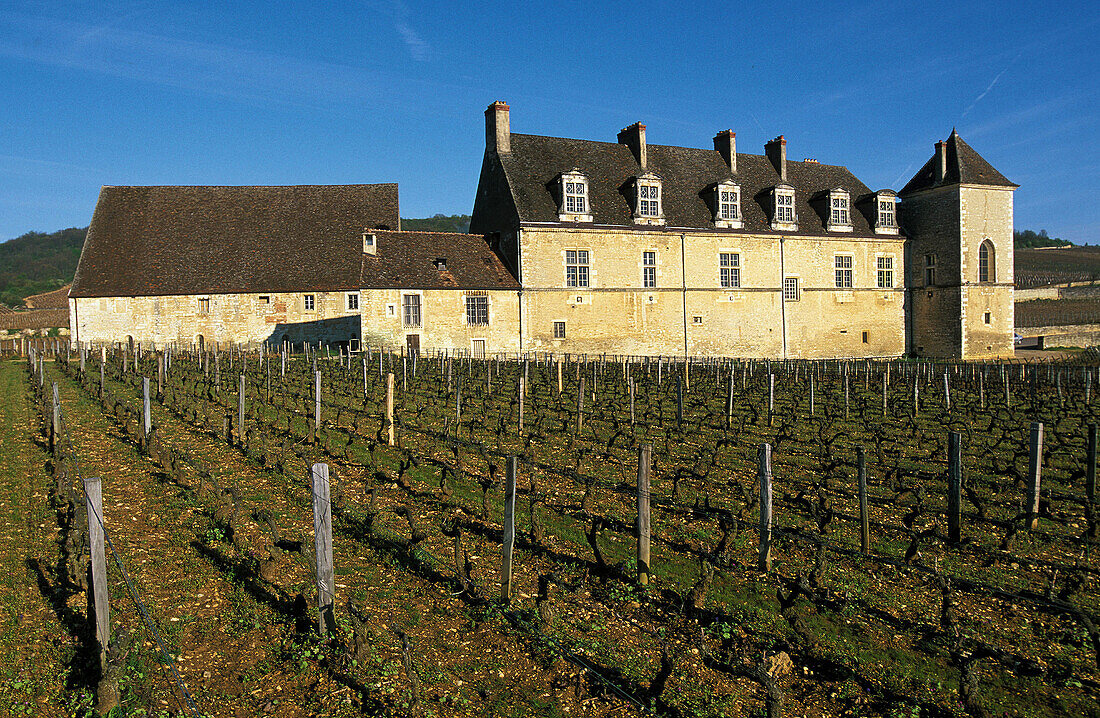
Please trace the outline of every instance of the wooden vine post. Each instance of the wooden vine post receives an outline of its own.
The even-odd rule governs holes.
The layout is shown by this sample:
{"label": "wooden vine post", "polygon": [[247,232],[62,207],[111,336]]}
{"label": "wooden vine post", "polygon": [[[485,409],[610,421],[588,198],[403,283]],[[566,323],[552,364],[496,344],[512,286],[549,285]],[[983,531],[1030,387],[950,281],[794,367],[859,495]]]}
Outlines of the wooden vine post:
{"label": "wooden vine post", "polygon": [[315,405],[314,420],[314,441],[319,440],[318,436],[321,425],[321,374],[319,370],[314,370]]}
{"label": "wooden vine post", "polygon": [[143,437],[147,442],[152,429],[151,418],[150,395],[150,379],[147,377],[143,377]]}
{"label": "wooden vine post", "polygon": [[243,447],[245,434],[245,375],[241,374],[239,380],[238,405],[238,436],[239,442]]}
{"label": "wooden vine post", "polygon": [[869,554],[870,544],[869,517],[868,507],[867,480],[865,450],[863,446],[858,446],[857,451],[857,473],[861,531],[861,552],[865,555]]}
{"label": "wooden vine post", "polygon": [[332,541],[332,525],[329,482],[329,466],[324,463],[314,463],[311,469],[313,514],[315,534],[316,564],[317,569],[316,580],[318,594],[318,633],[335,632],[336,627],[333,609],[335,594]]}
{"label": "wooden vine post", "polygon": [[104,531],[102,520],[102,495],[101,478],[91,477],[83,480],[85,495],[91,559],[92,589],[92,598],[95,617],[95,630],[101,669],[105,661],[105,653],[110,641],[110,610],[107,589],[107,584]]}
{"label": "wooden vine post", "polygon": [[1041,476],[1044,427],[1043,422],[1033,422],[1031,426],[1029,446],[1029,467],[1027,481],[1027,525],[1030,530],[1035,530],[1038,525],[1038,520]]}
{"label": "wooden vine post", "polygon": [[1097,458],[1097,424],[1088,424],[1088,440],[1086,470],[1086,480],[1085,489],[1087,502],[1091,504],[1095,503],[1095,490]]}
{"label": "wooden vine post", "polygon": [[585,377],[580,375],[577,403],[576,432],[579,435],[583,428],[583,412],[585,388]]}
{"label": "wooden vine post", "polygon": [[394,418],[394,376],[392,372],[387,374],[386,383],[385,408],[385,420],[387,436],[387,442],[389,446],[395,445]]}
{"label": "wooden vine post", "polygon": [[518,430],[521,435],[524,429],[524,402],[526,390],[526,380],[524,376],[519,376],[518,397]]}
{"label": "wooden vine post", "polygon": [[958,544],[961,540],[962,469],[961,454],[961,432],[951,431],[948,437],[948,494],[947,498],[948,526],[948,535],[949,541]]}
{"label": "wooden vine post", "polygon": [[766,443],[759,447],[758,470],[760,489],[759,544],[758,559],[758,567],[760,571],[769,572],[771,568],[772,502],[772,490],[771,445]]}
{"label": "wooden vine post", "polygon": [[503,525],[502,569],[501,578],[501,601],[506,604],[510,602],[512,590],[512,566],[515,536],[515,508],[517,461],[516,456],[508,456],[506,461],[505,494]]}
{"label": "wooden vine post", "polygon": [[99,392],[100,398],[103,398],[105,390],[105,374],[106,352],[106,347],[101,347],[100,358],[100,375]]}
{"label": "wooden vine post", "polygon": [[775,380],[774,373],[769,373],[769,388],[768,411],[768,418],[769,426],[772,425],[774,410],[774,392]]}
{"label": "wooden vine post", "polygon": [[60,454],[61,434],[60,407],[58,383],[53,382],[52,387],[51,440],[51,451],[56,456]]}
{"label": "wooden vine post", "polygon": [[652,445],[642,445],[638,450],[637,485],[637,512],[636,527],[638,536],[637,553],[637,560],[638,582],[642,585],[648,585],[650,574],[650,534],[651,530],[650,515],[650,483],[652,452]]}

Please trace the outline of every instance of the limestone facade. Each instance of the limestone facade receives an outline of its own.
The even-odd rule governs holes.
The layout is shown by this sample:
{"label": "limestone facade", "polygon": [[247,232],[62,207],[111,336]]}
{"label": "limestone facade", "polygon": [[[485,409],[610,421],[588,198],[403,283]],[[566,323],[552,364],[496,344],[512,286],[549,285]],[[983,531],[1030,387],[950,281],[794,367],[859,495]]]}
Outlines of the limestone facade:
{"label": "limestone facade", "polygon": [[263,344],[291,343],[298,346],[303,342],[350,346],[358,343],[360,319],[358,308],[360,293],[357,287],[344,291],[279,293],[245,293],[160,296],[69,298],[72,341],[93,344],[132,342],[147,347],[177,346],[214,348],[233,344],[253,347]]}

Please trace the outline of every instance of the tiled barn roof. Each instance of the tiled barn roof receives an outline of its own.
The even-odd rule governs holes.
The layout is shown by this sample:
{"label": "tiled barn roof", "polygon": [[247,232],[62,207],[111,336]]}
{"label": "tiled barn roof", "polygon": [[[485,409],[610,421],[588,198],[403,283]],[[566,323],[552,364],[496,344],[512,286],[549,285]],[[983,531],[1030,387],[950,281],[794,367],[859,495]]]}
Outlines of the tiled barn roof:
{"label": "tiled barn roof", "polygon": [[358,288],[362,263],[362,232],[381,227],[395,230],[399,225],[397,184],[323,186],[104,186],[89,228],[70,297],[173,295],[208,293],[322,291]]}
{"label": "tiled barn roof", "polygon": [[518,289],[520,285],[491,250],[482,235],[429,232],[395,232],[375,231],[378,255],[363,255],[362,287],[366,289],[381,288],[437,289],[448,288],[483,289]]}

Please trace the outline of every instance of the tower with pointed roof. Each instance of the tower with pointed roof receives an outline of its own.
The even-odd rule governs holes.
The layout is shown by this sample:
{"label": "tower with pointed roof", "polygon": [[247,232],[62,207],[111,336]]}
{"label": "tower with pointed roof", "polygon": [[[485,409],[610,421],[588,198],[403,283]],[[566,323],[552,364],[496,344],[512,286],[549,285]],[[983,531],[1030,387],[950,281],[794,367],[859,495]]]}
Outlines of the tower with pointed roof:
{"label": "tower with pointed roof", "polygon": [[936,142],[934,155],[900,192],[899,220],[908,237],[906,256],[908,299],[908,352],[914,355],[969,359],[1013,357],[1014,320],[1013,289],[1013,193],[1017,186],[995,169],[953,130],[946,141]]}

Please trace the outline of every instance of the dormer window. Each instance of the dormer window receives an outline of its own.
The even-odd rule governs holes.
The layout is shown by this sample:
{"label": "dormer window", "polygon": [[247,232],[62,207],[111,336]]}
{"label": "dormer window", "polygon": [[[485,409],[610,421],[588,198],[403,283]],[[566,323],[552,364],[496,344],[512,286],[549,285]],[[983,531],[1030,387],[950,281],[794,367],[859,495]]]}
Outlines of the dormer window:
{"label": "dormer window", "polygon": [[846,190],[839,188],[829,191],[829,212],[827,226],[828,231],[835,231],[848,232],[852,231],[850,208],[850,197]]}
{"label": "dormer window", "polygon": [[377,255],[377,248],[376,235],[369,231],[364,231],[362,235],[363,251],[366,254]]}
{"label": "dormer window", "polygon": [[559,209],[559,221],[591,222],[592,218],[588,192],[588,181],[586,175],[576,170],[562,173],[560,180],[561,202]]}
{"label": "dormer window", "polygon": [[897,201],[894,193],[890,191],[876,192],[875,199],[876,215],[875,230],[878,233],[891,234],[897,234],[898,230],[896,212]]}
{"label": "dormer window", "polygon": [[733,181],[722,181],[716,187],[715,214],[714,218],[715,226],[721,228],[743,228],[743,222],[740,204],[740,186]]}
{"label": "dormer window", "polygon": [[647,173],[635,179],[636,199],[634,218],[636,223],[649,224],[664,224],[662,189],[660,178],[651,173]]}
{"label": "dormer window", "polygon": [[794,208],[794,189],[789,185],[776,185],[773,191],[773,199],[774,209],[771,229],[792,231],[797,229],[797,219]]}
{"label": "dormer window", "polygon": [[433,265],[436,270],[443,271],[447,270],[447,259],[443,257],[439,257],[434,260]]}

